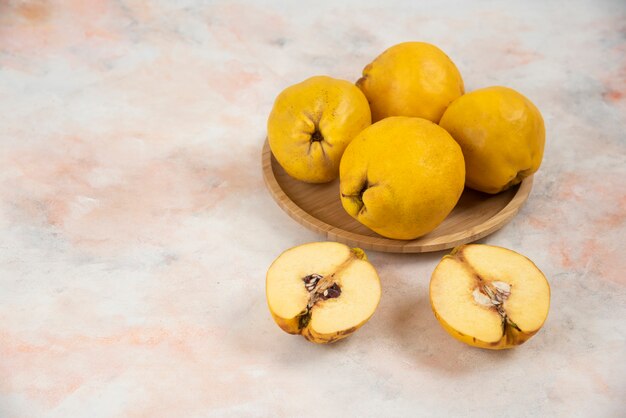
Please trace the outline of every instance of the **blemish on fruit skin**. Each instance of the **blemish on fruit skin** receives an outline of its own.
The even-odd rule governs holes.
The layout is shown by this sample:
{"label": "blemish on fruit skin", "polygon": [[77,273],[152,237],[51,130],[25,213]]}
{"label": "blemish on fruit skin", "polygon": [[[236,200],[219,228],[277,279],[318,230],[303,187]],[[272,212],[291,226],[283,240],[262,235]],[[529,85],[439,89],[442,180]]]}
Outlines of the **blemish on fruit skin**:
{"label": "blemish on fruit skin", "polygon": [[352,327],[345,330],[339,332],[338,334],[341,336],[347,336],[351,334],[355,331],[356,331],[357,327]]}
{"label": "blemish on fruit skin", "polygon": [[310,310],[307,310],[300,315],[298,321],[298,328],[301,330],[307,327],[309,323],[311,318],[311,314]]}
{"label": "blemish on fruit skin", "polygon": [[[360,78],[359,78],[355,84],[360,88],[363,88],[364,83],[365,83],[368,76],[366,75],[365,75]],[[367,101],[371,103],[369,100]]]}

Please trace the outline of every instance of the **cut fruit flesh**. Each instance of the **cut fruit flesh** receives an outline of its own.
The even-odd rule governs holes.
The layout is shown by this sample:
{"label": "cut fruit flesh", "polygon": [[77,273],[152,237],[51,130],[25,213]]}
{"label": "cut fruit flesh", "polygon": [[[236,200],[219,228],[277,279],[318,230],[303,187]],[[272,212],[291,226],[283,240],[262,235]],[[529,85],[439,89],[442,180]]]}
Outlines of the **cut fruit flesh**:
{"label": "cut fruit flesh", "polygon": [[379,278],[373,266],[366,260],[365,253],[359,249],[351,249],[343,244],[331,242],[322,242],[302,245],[288,250],[279,256],[268,270],[266,284],[267,301],[274,319],[284,331],[294,334],[301,334],[311,341],[318,342],[330,342],[347,336],[368,320],[374,312],[380,299],[381,291]]}
{"label": "cut fruit flesh", "polygon": [[269,305],[273,313],[283,318],[292,318],[297,316],[306,308],[309,298],[309,293],[304,285],[303,280],[307,275],[318,274],[322,276],[327,276],[333,273],[347,259],[351,256],[350,249],[342,244],[318,246],[310,244],[306,244],[288,250],[281,254],[271,266],[267,274],[266,290]]}
{"label": "cut fruit flesh", "polygon": [[506,348],[523,343],[540,329],[548,314],[550,294],[549,286],[545,277],[537,267],[524,256],[503,248],[485,245],[467,245],[458,248],[450,255],[443,258],[433,273],[430,286],[431,304],[436,317],[450,334],[467,343],[487,348]]}
{"label": "cut fruit flesh", "polygon": [[371,316],[379,301],[380,297],[380,284],[376,272],[370,263],[356,259],[334,276],[335,280],[340,283],[341,289],[340,297],[323,301],[318,308],[313,310],[311,320],[311,326],[317,333],[328,334],[342,331],[350,328]]}
{"label": "cut fruit flesh", "polygon": [[[430,287],[432,305],[437,308],[436,312],[448,325],[462,334],[471,336],[486,342],[494,342],[500,340],[502,336],[502,318],[495,309],[486,309],[478,305],[474,298],[473,292],[477,285],[476,277],[460,262],[456,259],[451,257],[445,257],[436,268]],[[456,280],[438,280],[434,278],[452,277]]]}
{"label": "cut fruit flesh", "polygon": [[477,275],[488,281],[493,281],[497,280],[507,282],[511,287],[511,291],[504,305],[507,317],[524,332],[535,332],[542,326],[548,314],[550,298],[550,288],[544,275],[529,259],[514,252],[503,248],[488,246],[471,245],[466,247],[463,252],[466,262],[472,266]]}

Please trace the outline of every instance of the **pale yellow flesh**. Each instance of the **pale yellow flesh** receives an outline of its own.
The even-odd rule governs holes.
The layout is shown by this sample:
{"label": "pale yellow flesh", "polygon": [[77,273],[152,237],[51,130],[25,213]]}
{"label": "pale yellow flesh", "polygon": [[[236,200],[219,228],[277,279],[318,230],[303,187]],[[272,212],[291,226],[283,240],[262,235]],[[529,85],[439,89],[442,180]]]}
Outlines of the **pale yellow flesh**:
{"label": "pale yellow flesh", "polygon": [[311,243],[292,248],[280,255],[270,267],[267,274],[266,289],[268,303],[271,311],[276,315],[282,318],[294,318],[305,310],[309,297],[309,293],[306,289],[302,280],[305,276],[315,273],[325,276],[334,272],[345,261],[351,257],[350,248],[342,244],[331,242]]}
{"label": "pale yellow flesh", "polygon": [[[430,286],[431,303],[435,314],[445,329],[455,337],[469,344],[487,348],[506,348],[523,343],[540,329],[548,315],[550,296],[549,285],[543,273],[526,257],[507,249],[485,245],[468,245],[460,247],[453,255],[444,257],[433,273]],[[489,283],[494,281],[507,283],[511,286],[510,294],[502,306],[507,318],[504,323],[502,317],[494,307],[483,306],[476,301],[472,293],[482,283]]]}
{"label": "pale yellow flesh", "polygon": [[550,288],[544,275],[530,260],[523,256],[510,250],[498,247],[481,245],[471,245],[464,248],[463,255],[467,263],[471,265],[476,273],[484,279],[490,281],[497,280],[511,284],[511,293],[504,306],[507,316],[524,332],[533,332],[538,330],[543,324],[548,314],[550,298]]}
{"label": "pale yellow flesh", "polygon": [[364,322],[372,316],[379,302],[381,295],[380,281],[375,270],[370,263],[360,260],[355,260],[342,271],[336,275],[336,280],[340,284],[342,293],[340,297],[319,302],[312,312],[310,326],[317,334],[330,334],[340,332],[359,325]]}
{"label": "pale yellow flesh", "polygon": [[496,342],[502,338],[503,332],[501,316],[494,310],[485,308],[477,304],[472,293],[477,284],[474,276],[464,265],[454,258],[446,257],[440,263],[433,274],[433,279],[430,286],[431,300],[436,312],[448,325],[462,334],[470,336],[486,342]]}

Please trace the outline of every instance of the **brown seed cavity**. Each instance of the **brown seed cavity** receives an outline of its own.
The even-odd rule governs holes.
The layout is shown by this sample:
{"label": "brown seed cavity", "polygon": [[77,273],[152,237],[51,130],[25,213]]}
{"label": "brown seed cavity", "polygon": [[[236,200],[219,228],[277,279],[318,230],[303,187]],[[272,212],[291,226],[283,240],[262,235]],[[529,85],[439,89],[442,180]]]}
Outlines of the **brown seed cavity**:
{"label": "brown seed cavity", "polygon": [[318,282],[324,277],[318,274],[310,274],[312,275],[305,276],[303,279],[305,287],[307,291],[312,292],[316,287],[318,283]]}
{"label": "brown seed cavity", "polygon": [[338,283],[334,282],[334,273],[328,276],[324,276],[315,273],[306,276],[302,279],[305,287],[309,294],[309,300],[307,304],[307,311],[311,309],[318,301],[323,301],[339,297],[341,294],[341,288]]}
{"label": "brown seed cavity", "polygon": [[326,289],[322,292],[322,296],[323,300],[325,300],[339,297],[341,294],[341,290],[337,283],[334,283],[333,285]]}

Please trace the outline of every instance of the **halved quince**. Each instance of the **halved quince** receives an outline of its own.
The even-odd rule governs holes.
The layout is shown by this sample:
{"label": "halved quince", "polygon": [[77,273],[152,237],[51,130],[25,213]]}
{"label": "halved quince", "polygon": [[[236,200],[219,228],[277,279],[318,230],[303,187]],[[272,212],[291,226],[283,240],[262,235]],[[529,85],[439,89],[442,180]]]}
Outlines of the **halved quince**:
{"label": "halved quince", "polygon": [[266,279],[266,295],[270,311],[276,323],[287,333],[303,335],[307,340],[317,343],[328,343],[347,337],[368,321],[377,308],[381,295],[381,284],[377,273],[362,250],[357,248],[352,249],[343,244],[332,242],[314,242],[291,248],[280,255],[269,268]]}
{"label": "halved quince", "polygon": [[500,349],[509,348],[522,344],[538,332],[547,318],[550,301],[550,287],[543,273],[527,258],[511,250],[495,246],[474,244],[457,247],[450,255],[444,256],[432,274],[430,285],[430,301],[435,316],[446,331],[458,340],[474,346],[490,349]]}

